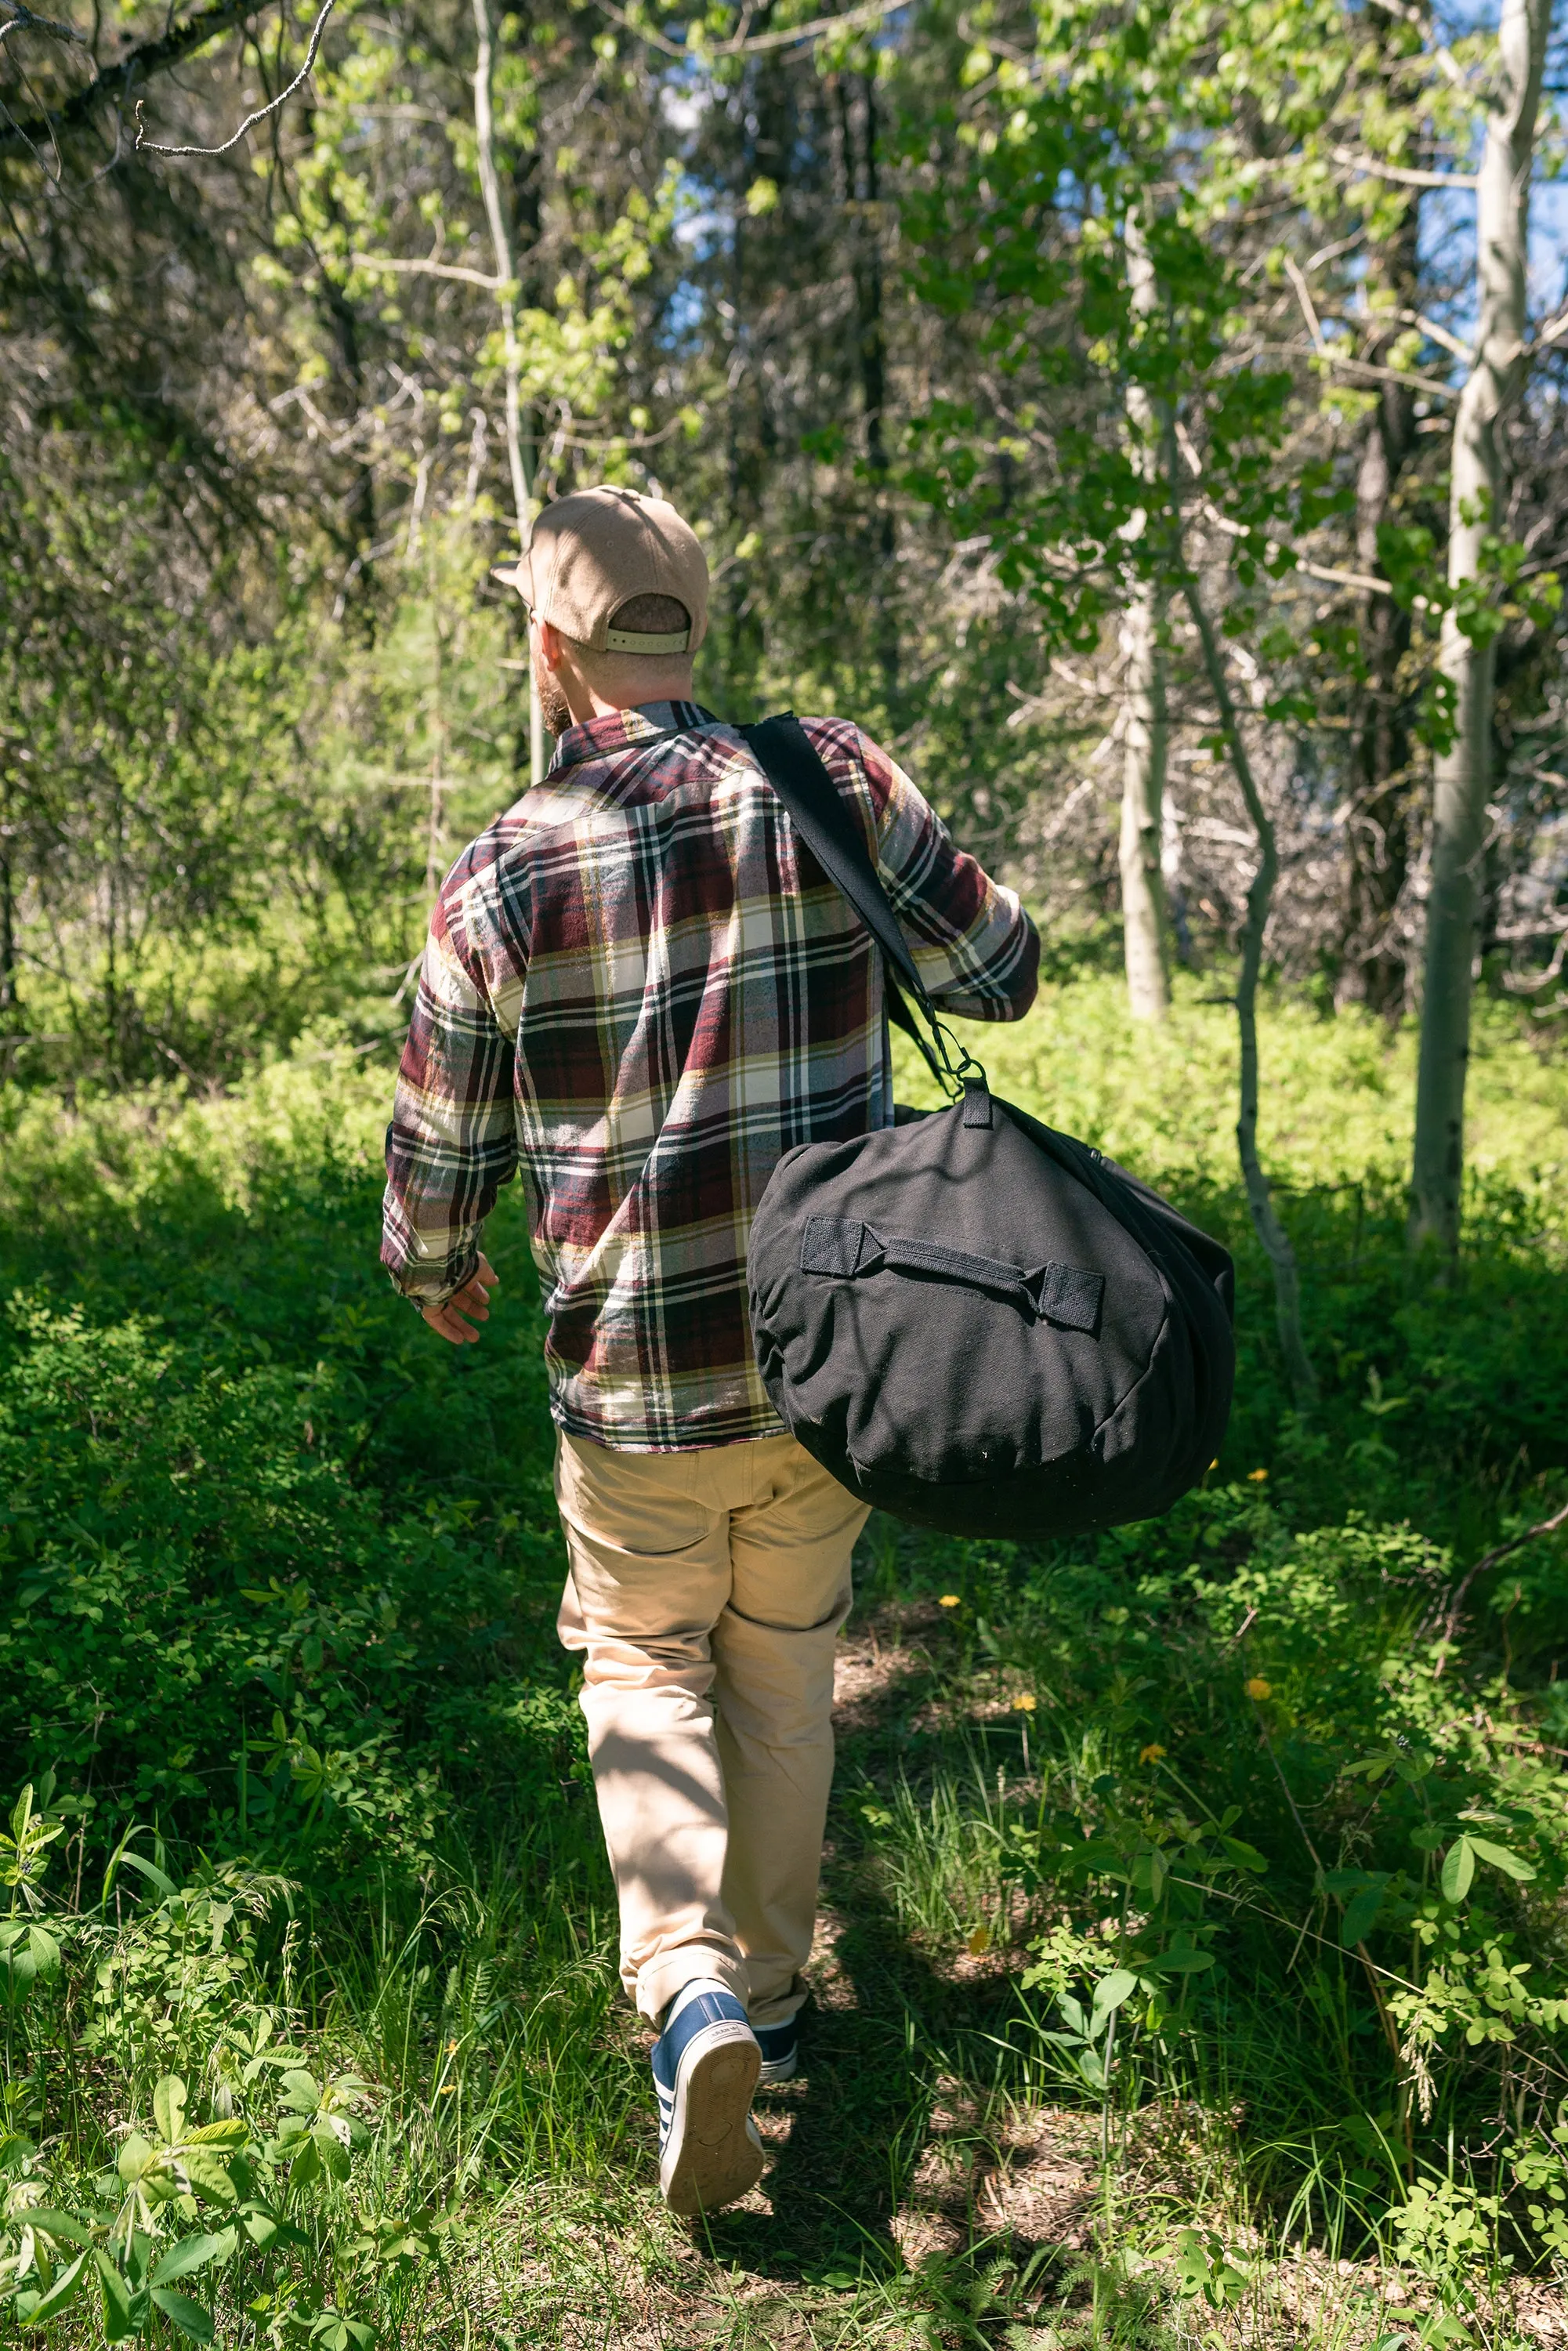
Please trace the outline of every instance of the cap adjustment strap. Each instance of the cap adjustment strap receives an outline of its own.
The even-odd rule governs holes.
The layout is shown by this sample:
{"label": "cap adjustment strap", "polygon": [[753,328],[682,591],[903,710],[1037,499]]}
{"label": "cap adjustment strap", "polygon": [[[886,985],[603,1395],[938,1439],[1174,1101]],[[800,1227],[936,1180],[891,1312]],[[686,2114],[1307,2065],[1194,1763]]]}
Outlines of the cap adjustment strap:
{"label": "cap adjustment strap", "polygon": [[667,653],[688,651],[690,644],[691,631],[689,627],[674,632],[645,633],[610,627],[605,632],[605,649],[612,652],[646,654]]}

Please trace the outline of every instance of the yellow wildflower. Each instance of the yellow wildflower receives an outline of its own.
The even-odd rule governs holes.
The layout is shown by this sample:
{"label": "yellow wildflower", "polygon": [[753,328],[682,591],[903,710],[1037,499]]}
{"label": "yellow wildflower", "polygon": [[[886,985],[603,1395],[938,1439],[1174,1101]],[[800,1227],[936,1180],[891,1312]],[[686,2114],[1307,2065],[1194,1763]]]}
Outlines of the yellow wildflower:
{"label": "yellow wildflower", "polygon": [[1156,1741],[1145,1746],[1140,1751],[1138,1760],[1140,1763],[1154,1763],[1164,1758],[1166,1752],[1165,1747]]}
{"label": "yellow wildflower", "polygon": [[939,1596],[939,1605],[945,1608],[954,1608],[961,1605],[961,1596],[955,1593],[947,1593]]}
{"label": "yellow wildflower", "polygon": [[1037,1709],[1037,1698],[1031,1693],[1025,1692],[1016,1697],[1013,1702],[1014,1710],[1029,1713]]}
{"label": "yellow wildflower", "polygon": [[1266,1482],[1269,1477],[1268,1469],[1260,1468],[1249,1474],[1249,1482]]}
{"label": "yellow wildflower", "polygon": [[1255,1676],[1246,1681],[1245,1690],[1249,1698],[1259,1701],[1269,1699],[1272,1693],[1271,1684],[1265,1677]]}

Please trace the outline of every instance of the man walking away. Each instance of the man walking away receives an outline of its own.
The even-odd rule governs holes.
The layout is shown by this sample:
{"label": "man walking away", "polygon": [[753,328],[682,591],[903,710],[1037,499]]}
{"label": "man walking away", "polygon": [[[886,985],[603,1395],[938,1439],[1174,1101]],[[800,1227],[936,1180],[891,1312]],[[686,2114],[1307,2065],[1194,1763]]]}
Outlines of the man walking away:
{"label": "man walking away", "polygon": [[[684,2215],[734,2200],[757,2181],[763,2151],[748,2110],[756,2083],[792,2075],[832,1764],[833,1643],[851,1604],[850,1560],[866,1510],[783,1431],[760,1383],[748,1325],[745,1259],[751,1216],[783,1152],[886,1126],[893,1115],[881,953],[806,851],[742,737],[693,700],[692,658],[706,632],[708,573],[699,539],[666,502],[601,487],[545,508],[517,570],[547,722],[560,738],[550,773],[463,852],[435,904],[388,1142],[382,1261],[433,1329],[455,1344],[477,1340],[495,1279],[478,1242],[499,1186],[522,1169],[548,1326],[546,1352],[558,1444],[556,1487],[570,1562],[559,1634],[580,1653],[595,1791],[618,1894],[623,1985],[660,2032],[653,2052],[664,2197]],[[946,1012],[992,1020],[1020,1018],[1035,997],[1039,941],[1018,900],[962,853],[907,776],[850,721],[808,718],[804,726],[874,858],[928,991]]]}

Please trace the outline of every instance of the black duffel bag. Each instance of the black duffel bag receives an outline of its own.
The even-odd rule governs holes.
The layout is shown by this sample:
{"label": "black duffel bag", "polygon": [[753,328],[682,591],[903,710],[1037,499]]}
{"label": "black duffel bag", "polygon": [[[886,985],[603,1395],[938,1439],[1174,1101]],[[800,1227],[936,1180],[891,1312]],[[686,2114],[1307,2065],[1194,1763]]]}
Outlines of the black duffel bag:
{"label": "black duffel bag", "polygon": [[[1228,1252],[1113,1161],[990,1094],[979,1066],[953,1046],[925,992],[855,821],[797,719],[784,716],[742,730],[810,852],[866,923],[887,956],[889,1012],[910,1030],[955,1099],[948,1108],[847,1141],[799,1146],[781,1158],[757,1210],[747,1251],[750,1310],[758,1362],[773,1406],[800,1444],[841,1483],[866,1501],[919,1525],[963,1534],[1047,1539],[1125,1523],[1161,1513],[1202,1477],[1215,1458],[1227,1424],[1234,1376],[1233,1268]],[[905,994],[929,1021],[930,1041],[921,1035]]]}

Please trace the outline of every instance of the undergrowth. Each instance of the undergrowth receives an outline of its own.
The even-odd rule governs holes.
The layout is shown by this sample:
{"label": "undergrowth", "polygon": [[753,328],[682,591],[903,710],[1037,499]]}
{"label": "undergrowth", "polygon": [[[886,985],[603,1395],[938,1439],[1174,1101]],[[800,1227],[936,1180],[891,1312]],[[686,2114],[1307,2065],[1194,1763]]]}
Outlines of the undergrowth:
{"label": "undergrowth", "polygon": [[[1568,1373],[1562,1073],[1496,1022],[1486,1030],[1463,1277],[1442,1290],[1412,1278],[1402,1248],[1406,1041],[1281,1004],[1265,1025],[1275,1173],[1300,1254],[1322,1405],[1309,1423],[1291,1416],[1274,1357],[1268,1290],[1228,1160],[1228,1022],[1189,1002],[1161,1048],[1128,1043],[1113,985],[1087,979],[988,1047],[997,1088],[1153,1175],[1238,1251],[1242,1367],[1230,1437],[1205,1487],[1158,1523],[1065,1546],[946,1542],[873,1521],[848,1644],[873,1661],[842,1734],[806,2087],[773,2102],[768,2198],[687,2238],[657,2210],[641,2030],[617,2002],[612,1907],[568,1663],[552,1638],[562,1564],[526,1230],[509,1198],[490,1235],[506,1302],[478,1349],[441,1348],[376,1271],[377,1142],[388,1077],[323,1033],[228,1097],[57,1102],[13,1092],[0,1107],[0,1772],[17,1806],[0,1858],[6,2327],[54,2325],[58,2339],[320,2343],[1176,2343],[1205,2327],[1283,2340],[1512,2340],[1514,2288],[1568,2266],[1565,2142],[1568,1545],[1527,1534],[1564,1500]],[[1082,2230],[1034,2228],[1009,2200],[1048,2116],[1093,2190]],[[1309,2325],[1285,2294],[1284,2250],[1358,2264],[1354,2284]]]}

